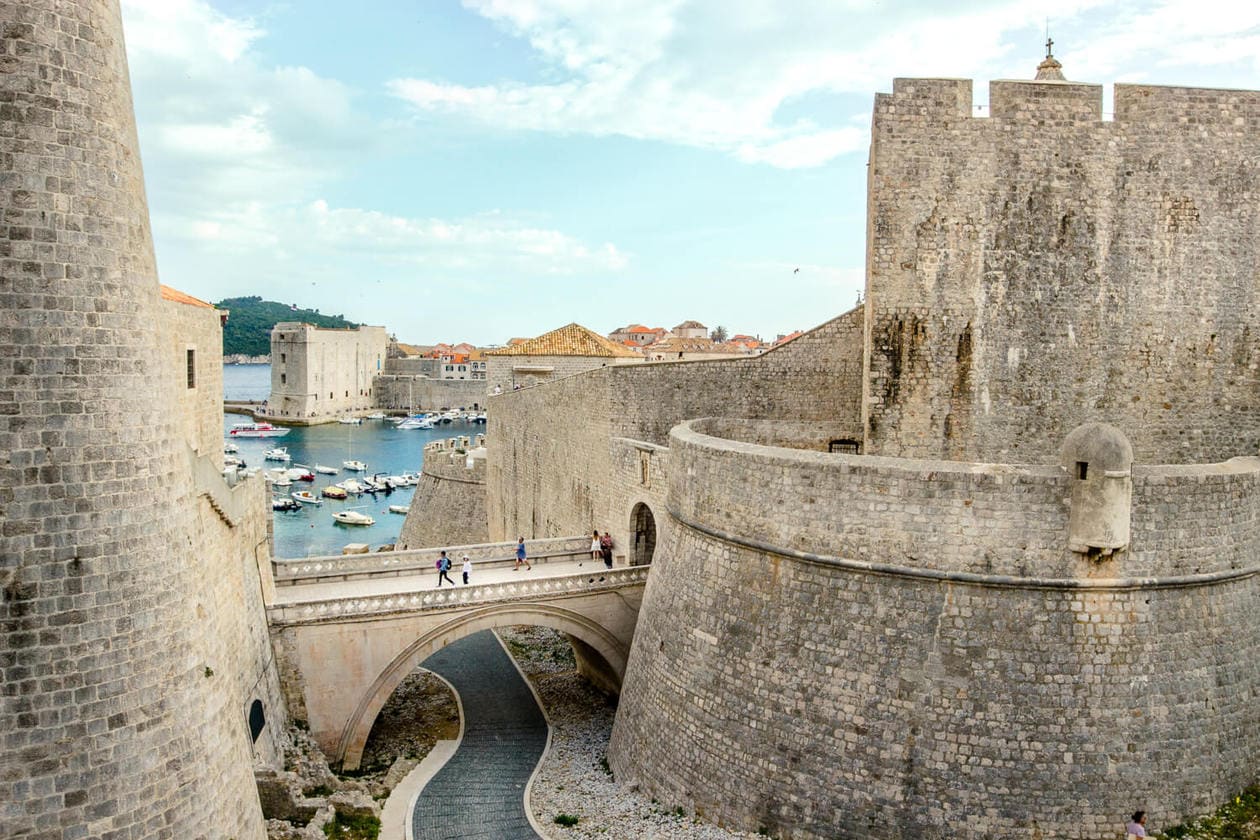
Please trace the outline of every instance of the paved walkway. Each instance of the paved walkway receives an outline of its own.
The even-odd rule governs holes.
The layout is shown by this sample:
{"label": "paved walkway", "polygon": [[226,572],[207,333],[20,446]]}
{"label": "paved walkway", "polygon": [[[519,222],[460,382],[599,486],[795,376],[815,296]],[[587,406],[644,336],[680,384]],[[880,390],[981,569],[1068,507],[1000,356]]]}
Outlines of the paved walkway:
{"label": "paved walkway", "polygon": [[[272,603],[280,605],[314,600],[353,597],[369,597],[378,595],[417,592],[437,588],[437,572],[433,569],[423,569],[416,573],[392,577],[379,577],[277,586]],[[597,578],[608,570],[601,561],[584,560],[580,566],[578,561],[564,561],[533,564],[532,569],[521,568],[515,571],[511,565],[492,567],[474,567],[470,585],[481,585],[542,578],[587,575]],[[450,577],[458,588],[464,588],[461,579],[461,561],[454,557]],[[451,589],[448,584],[443,583],[440,589]],[[628,568],[620,565],[617,569]]]}
{"label": "paved walkway", "polygon": [[446,678],[460,695],[464,716],[464,735],[456,754],[421,791],[412,817],[414,838],[421,840],[510,840],[539,837],[528,822],[523,799],[528,781],[543,754],[548,736],[547,724],[534,696],[492,631],[483,631],[464,638],[431,655],[422,665]]}

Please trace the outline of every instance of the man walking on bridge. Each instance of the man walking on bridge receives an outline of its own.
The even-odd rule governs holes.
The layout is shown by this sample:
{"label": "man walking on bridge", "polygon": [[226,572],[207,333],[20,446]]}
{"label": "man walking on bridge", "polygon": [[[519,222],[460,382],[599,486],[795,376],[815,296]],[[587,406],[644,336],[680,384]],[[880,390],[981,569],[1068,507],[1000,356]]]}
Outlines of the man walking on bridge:
{"label": "man walking on bridge", "polygon": [[448,573],[451,567],[452,563],[445,550],[442,550],[435,564],[439,572],[438,585],[439,589],[443,580],[455,586],[454,581],[450,578]]}
{"label": "man walking on bridge", "polygon": [[516,550],[516,560],[514,570],[518,570],[523,563],[528,571],[533,569],[527,559],[526,548],[524,538],[520,536]]}

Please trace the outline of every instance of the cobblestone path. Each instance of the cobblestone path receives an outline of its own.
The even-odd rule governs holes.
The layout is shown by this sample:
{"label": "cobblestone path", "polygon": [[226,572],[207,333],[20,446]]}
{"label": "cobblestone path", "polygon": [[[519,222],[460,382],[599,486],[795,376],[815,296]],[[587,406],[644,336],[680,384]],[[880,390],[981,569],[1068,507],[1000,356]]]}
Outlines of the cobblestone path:
{"label": "cobblestone path", "polygon": [[460,696],[465,719],[464,737],[455,755],[422,790],[412,816],[414,837],[426,840],[506,840],[538,838],[528,821],[523,800],[527,781],[542,756],[547,738],[547,725],[531,691],[491,631],[481,631],[452,644],[427,659],[422,665],[448,679]]}

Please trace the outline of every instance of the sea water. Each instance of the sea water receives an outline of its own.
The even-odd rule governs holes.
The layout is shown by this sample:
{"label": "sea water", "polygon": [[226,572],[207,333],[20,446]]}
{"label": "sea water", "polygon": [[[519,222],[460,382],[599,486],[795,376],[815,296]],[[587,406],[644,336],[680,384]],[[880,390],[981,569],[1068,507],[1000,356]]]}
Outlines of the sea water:
{"label": "sea water", "polygon": [[223,366],[224,399],[230,401],[266,401],[269,396],[271,381],[271,366],[267,364],[229,364]]}
{"label": "sea water", "polygon": [[[303,465],[313,472],[316,465],[341,468],[337,475],[316,474],[315,483],[294,481],[290,487],[273,488],[275,497],[306,489],[319,496],[323,487],[365,474],[342,469],[343,460],[366,461],[368,475],[380,472],[396,475],[406,471],[420,473],[424,445],[430,441],[466,435],[471,439],[486,429],[485,425],[457,421],[429,430],[397,430],[390,421],[364,420],[363,425],[330,424],[293,428],[281,438],[233,438],[239,449],[238,455],[249,467],[276,468]],[[365,543],[375,547],[396,541],[405,516],[388,512],[389,505],[409,505],[415,489],[410,487],[374,495],[350,496],[344,501],[322,498],[322,505],[305,505],[296,512],[274,511],[274,557],[295,558],[317,555],[339,554],[346,543]],[[352,509],[373,517],[376,523],[370,526],[342,525],[331,518],[335,511]],[[278,446],[286,447],[293,460],[287,463],[264,461],[264,452]],[[224,414],[224,438],[233,424],[253,422],[247,415]]]}

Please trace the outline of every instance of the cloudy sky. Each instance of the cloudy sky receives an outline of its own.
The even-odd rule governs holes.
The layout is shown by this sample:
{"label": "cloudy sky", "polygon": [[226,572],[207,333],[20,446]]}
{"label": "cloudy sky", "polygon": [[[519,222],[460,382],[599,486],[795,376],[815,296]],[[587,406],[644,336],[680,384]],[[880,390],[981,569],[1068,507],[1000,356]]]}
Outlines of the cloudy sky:
{"label": "cloudy sky", "polygon": [[[815,0],[365,0],[121,0],[158,261],[163,281],[208,300],[251,293],[391,328],[402,340],[496,343],[577,321],[604,333],[629,321],[669,327],[688,318],[768,337],[817,324],[853,305],[861,285],[864,239],[865,165],[872,96],[900,76],[973,77],[980,114],[990,78],[1030,78],[1043,54],[1047,4],[1028,0],[980,0],[964,3]],[[1260,5],[1216,0],[1159,2],[1060,0],[1049,22],[1057,56],[1071,79],[1260,88]]]}

